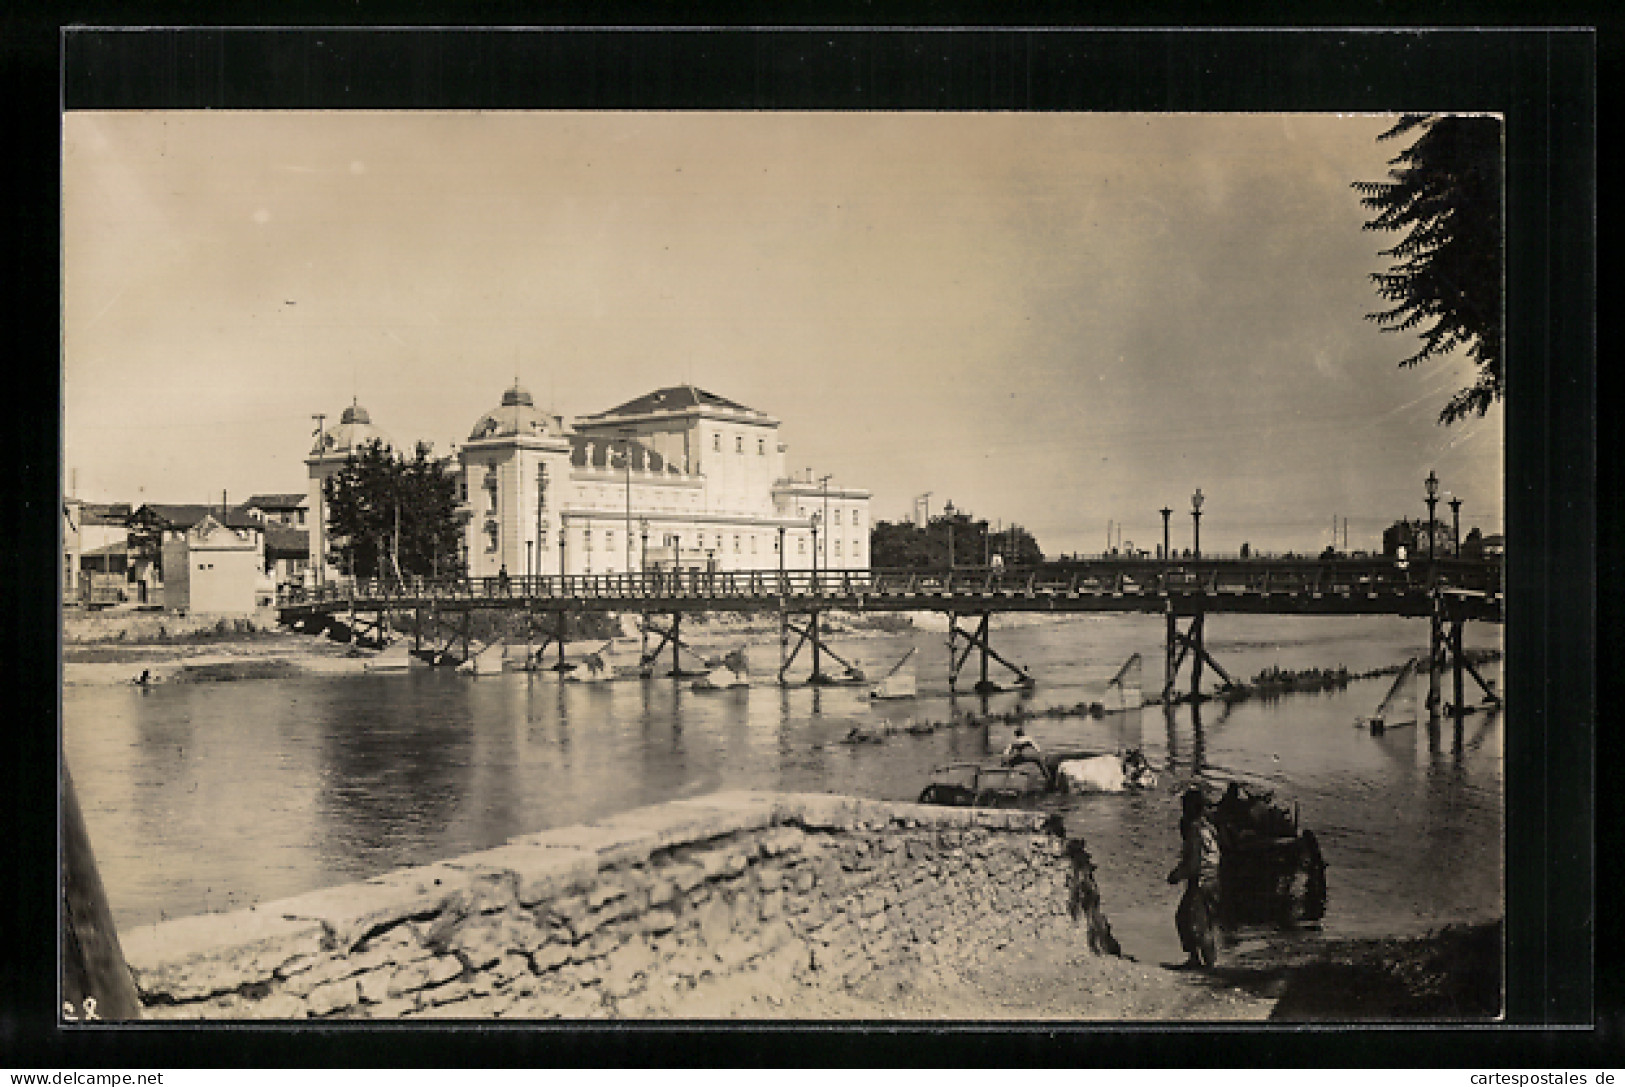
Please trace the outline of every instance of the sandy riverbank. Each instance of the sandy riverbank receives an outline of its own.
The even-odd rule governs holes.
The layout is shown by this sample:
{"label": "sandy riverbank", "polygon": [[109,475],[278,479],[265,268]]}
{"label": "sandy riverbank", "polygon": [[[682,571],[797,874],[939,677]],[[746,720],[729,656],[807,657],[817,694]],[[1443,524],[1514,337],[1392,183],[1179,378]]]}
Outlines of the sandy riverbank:
{"label": "sandy riverbank", "polygon": [[[271,612],[248,618],[184,617],[126,609],[92,613],[71,612],[63,617],[63,681],[66,686],[125,684],[147,671],[151,683],[196,682],[283,677],[300,674],[360,674],[377,651],[278,627]],[[777,617],[720,614],[684,618],[683,642],[704,656],[720,656],[740,647],[777,647],[779,628]],[[909,619],[886,615],[869,617],[831,613],[826,616],[827,636],[843,640],[876,637],[911,629]],[[607,654],[617,669],[636,665],[642,642],[635,617],[627,615]],[[591,638],[567,645],[566,659],[574,659],[605,644],[601,639]],[[506,640],[508,658],[515,664],[524,657],[526,641],[518,633]]]}
{"label": "sandy riverbank", "polygon": [[[1076,1020],[1162,1022],[1492,1020],[1500,1011],[1501,925],[1491,924],[1447,929],[1420,939],[1282,943],[1221,964],[1212,971],[1189,973],[1131,959],[1090,954],[1082,928],[1065,928],[1043,944],[984,945],[972,958],[866,980],[850,987],[769,985],[742,1002],[735,985],[722,982],[677,994],[651,994],[639,1017],[746,1018]],[[504,1017],[523,1017],[530,1010],[521,1005],[503,1011]]]}

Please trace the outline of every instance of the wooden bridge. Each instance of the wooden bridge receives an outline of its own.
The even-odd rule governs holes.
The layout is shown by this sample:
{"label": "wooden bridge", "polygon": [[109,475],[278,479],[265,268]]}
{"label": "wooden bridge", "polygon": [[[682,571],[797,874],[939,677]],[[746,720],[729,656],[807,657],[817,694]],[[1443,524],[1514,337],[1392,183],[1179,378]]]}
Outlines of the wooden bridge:
{"label": "wooden bridge", "polygon": [[[1402,565],[1387,559],[1216,559],[1194,560],[1101,559],[1019,568],[966,567],[932,570],[822,570],[648,571],[639,573],[468,579],[341,580],[313,591],[293,591],[278,601],[284,622],[303,625],[341,620],[357,632],[403,629],[400,620],[409,614],[420,641],[426,618],[432,631],[461,629],[465,656],[469,615],[493,608],[555,618],[562,665],[564,616],[585,613],[638,613],[662,641],[641,660],[646,673],[667,644],[672,645],[674,673],[682,616],[715,611],[774,613],[780,617],[783,646],[792,632],[800,637],[793,651],[781,654],[780,681],[804,645],[812,646],[811,682],[827,682],[820,658],[834,653],[823,639],[818,619],[823,611],[886,612],[930,610],[949,616],[950,687],[973,650],[981,650],[979,689],[990,688],[989,661],[998,661],[1024,685],[1034,681],[1026,670],[1000,656],[990,645],[989,617],[1000,612],[1131,612],[1163,614],[1167,623],[1165,699],[1188,655],[1192,660],[1192,693],[1196,692],[1204,662],[1231,681],[1202,645],[1206,614],[1389,615],[1431,619],[1434,660],[1456,656],[1459,700],[1461,625],[1467,621],[1502,621],[1502,570],[1498,561],[1422,560]],[[668,628],[650,626],[654,616],[669,616]],[[962,629],[961,616],[975,624]]]}

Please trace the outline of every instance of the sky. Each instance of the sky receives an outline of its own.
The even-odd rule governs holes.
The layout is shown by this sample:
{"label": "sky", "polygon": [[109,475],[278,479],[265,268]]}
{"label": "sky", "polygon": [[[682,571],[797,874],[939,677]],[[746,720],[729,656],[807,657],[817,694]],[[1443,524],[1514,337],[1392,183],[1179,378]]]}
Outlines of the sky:
{"label": "sky", "polygon": [[1032,531],[1046,553],[1101,550],[1109,539],[1152,550],[1161,542],[1161,506],[1173,508],[1172,546],[1191,545],[1191,493],[1203,491],[1202,550],[1320,550],[1346,517],[1349,548],[1378,549],[1381,530],[1399,517],[1426,517],[1423,478],[1436,471],[1444,498],[1461,497],[1462,529],[1502,530],[1503,409],[1446,428],[1435,421],[1450,394],[1473,379],[1464,357],[1398,369],[1419,343],[1364,319],[1380,305],[1369,279],[1397,237],[1369,232],[1351,181],[1382,179],[1399,145],[1377,142],[1388,116],[999,113],[129,112],[66,114],[63,125],[63,487],[90,501],[201,502],[303,490],[316,412],[333,420],[354,398],[402,448],[423,439],[448,452],[516,379],[566,419],[607,409],[658,387],[687,382],[780,418],[790,466],[871,490],[874,519],[908,518],[919,495]]}

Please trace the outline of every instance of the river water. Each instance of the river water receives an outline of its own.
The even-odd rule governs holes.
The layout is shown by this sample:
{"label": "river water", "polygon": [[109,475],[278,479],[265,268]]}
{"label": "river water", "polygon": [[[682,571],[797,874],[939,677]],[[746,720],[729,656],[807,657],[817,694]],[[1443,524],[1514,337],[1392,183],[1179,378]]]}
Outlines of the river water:
{"label": "river water", "polygon": [[[749,648],[756,684],[747,690],[698,693],[669,678],[564,684],[551,672],[472,677],[444,670],[163,685],[65,687],[62,738],[115,917],[121,926],[250,905],[499,845],[509,838],[661,801],[730,788],[821,791],[912,801],[937,764],[996,756],[1011,736],[1006,725],[947,728],[854,747],[838,742],[854,724],[931,720],[985,708],[976,695],[948,698],[946,634],[920,631],[833,640],[837,652],[877,676],[914,644],[921,697],[907,702],[871,704],[864,688],[778,687],[776,642]],[[1039,718],[1027,727],[1042,746],[1110,748],[1141,744],[1162,777],[1158,789],[1138,795],[1068,798],[1060,805],[1095,857],[1104,906],[1125,951],[1146,962],[1180,957],[1171,919],[1179,891],[1163,880],[1177,858],[1178,792],[1195,774],[1215,789],[1233,778],[1261,785],[1299,806],[1303,826],[1316,830],[1329,868],[1325,936],[1413,935],[1450,923],[1492,919],[1503,914],[1503,714],[1490,712],[1371,735],[1356,719],[1375,710],[1391,679],[1357,681],[1340,691],[1087,717]],[[1146,691],[1161,687],[1161,618],[1115,614],[1045,621],[995,630],[993,646],[1038,677],[1034,692],[991,694],[984,705],[993,712],[1098,701],[1110,676],[1133,652],[1143,654]],[[1383,617],[1209,616],[1207,649],[1237,679],[1274,667],[1371,669],[1426,652],[1426,622]],[[1500,628],[1470,623],[1468,647],[1499,647]],[[1499,686],[1500,668],[1492,663],[1480,670]]]}

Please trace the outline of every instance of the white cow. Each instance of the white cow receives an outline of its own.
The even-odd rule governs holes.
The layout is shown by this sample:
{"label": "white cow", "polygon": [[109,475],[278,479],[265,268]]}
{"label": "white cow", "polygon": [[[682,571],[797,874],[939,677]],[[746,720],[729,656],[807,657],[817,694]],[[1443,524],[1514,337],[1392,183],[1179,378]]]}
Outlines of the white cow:
{"label": "white cow", "polygon": [[1063,761],[1057,768],[1057,787],[1063,792],[1086,793],[1094,792],[1119,793],[1134,789],[1154,788],[1157,783],[1157,776],[1140,749],[1131,749],[1118,754]]}

